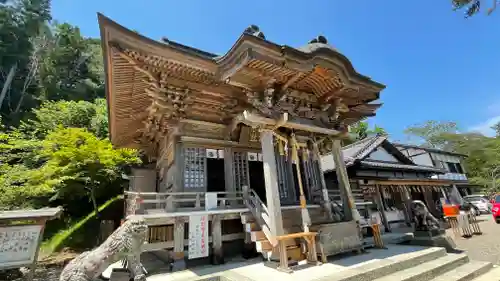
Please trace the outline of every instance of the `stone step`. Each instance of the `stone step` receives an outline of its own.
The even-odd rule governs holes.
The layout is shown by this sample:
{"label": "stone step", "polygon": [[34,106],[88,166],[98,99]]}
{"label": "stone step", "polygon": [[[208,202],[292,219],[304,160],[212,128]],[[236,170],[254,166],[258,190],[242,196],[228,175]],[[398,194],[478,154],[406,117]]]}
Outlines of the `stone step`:
{"label": "stone step", "polygon": [[349,281],[368,280],[372,280],[403,270],[431,261],[447,256],[444,248],[436,247],[429,248],[408,253],[398,255],[372,262],[336,273],[334,276],[330,276],[317,280],[320,281]]}
{"label": "stone step", "polygon": [[473,279],[471,280],[474,281],[500,281],[500,267],[495,267],[488,272]]}
{"label": "stone step", "polygon": [[374,280],[375,281],[428,281],[438,276],[454,269],[468,262],[469,260],[467,254],[447,254],[446,256],[411,267]]}
{"label": "stone step", "polygon": [[431,280],[432,281],[469,281],[476,277],[477,277],[489,271],[493,267],[492,263],[488,262],[476,261],[470,261],[470,262],[456,268],[450,271],[446,272],[446,274],[442,275]]}

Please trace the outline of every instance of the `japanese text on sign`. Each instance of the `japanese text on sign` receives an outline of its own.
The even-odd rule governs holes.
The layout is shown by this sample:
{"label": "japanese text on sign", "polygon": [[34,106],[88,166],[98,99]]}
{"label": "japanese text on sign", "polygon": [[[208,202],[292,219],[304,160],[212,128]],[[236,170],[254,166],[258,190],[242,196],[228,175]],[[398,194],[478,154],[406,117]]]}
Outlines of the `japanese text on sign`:
{"label": "japanese text on sign", "polygon": [[42,226],[38,225],[31,225],[27,226],[0,227],[0,269],[17,265],[21,266],[31,264],[33,261],[36,250],[38,246],[38,242]]}
{"label": "japanese text on sign", "polygon": [[188,247],[189,255],[188,254],[189,259],[193,259],[197,258],[206,257],[209,255],[208,242],[208,215],[195,215],[189,217],[189,243]]}

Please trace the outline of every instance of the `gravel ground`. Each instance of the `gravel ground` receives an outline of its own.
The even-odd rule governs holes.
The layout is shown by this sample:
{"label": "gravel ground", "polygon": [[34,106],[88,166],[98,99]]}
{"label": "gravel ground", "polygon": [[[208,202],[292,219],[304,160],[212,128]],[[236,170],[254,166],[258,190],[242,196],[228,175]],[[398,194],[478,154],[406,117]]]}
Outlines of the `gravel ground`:
{"label": "gravel ground", "polygon": [[479,225],[483,234],[481,235],[475,235],[470,238],[455,238],[451,229],[446,230],[448,235],[453,238],[459,249],[465,250],[471,260],[486,261],[491,262],[500,266],[500,224],[496,224],[491,215],[486,214],[478,217]]}

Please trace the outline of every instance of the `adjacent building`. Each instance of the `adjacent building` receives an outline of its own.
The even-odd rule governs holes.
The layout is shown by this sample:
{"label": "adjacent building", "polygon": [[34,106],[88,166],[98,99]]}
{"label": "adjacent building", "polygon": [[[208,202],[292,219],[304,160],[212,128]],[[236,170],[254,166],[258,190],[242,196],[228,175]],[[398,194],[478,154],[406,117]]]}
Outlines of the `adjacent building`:
{"label": "adjacent building", "polygon": [[477,187],[469,183],[464,165],[464,161],[468,155],[432,148],[428,148],[414,145],[395,143],[394,145],[405,155],[410,158],[414,162],[419,165],[441,169],[446,173],[433,175],[432,178],[452,181],[453,185],[449,192],[455,200],[458,200],[461,204],[461,197],[478,192]]}
{"label": "adjacent building", "polygon": [[[446,196],[457,181],[453,181],[448,170],[444,166],[449,164],[456,171],[464,171],[457,158],[450,159],[443,157],[435,157],[436,161],[444,163],[440,166],[435,166],[430,162],[424,162],[426,156],[412,151],[408,155],[408,150],[403,149],[401,144],[396,145],[390,142],[386,136],[373,136],[346,146],[342,147],[343,157],[348,172],[351,188],[355,197],[357,206],[363,216],[365,225],[374,216],[379,216],[387,231],[411,222],[411,215],[408,207],[411,200],[420,200],[426,203],[432,213],[439,217],[440,213],[438,201]],[[336,180],[336,168],[332,155],[323,155],[322,160],[322,167],[325,174],[326,185],[332,201],[342,204],[339,186]]]}

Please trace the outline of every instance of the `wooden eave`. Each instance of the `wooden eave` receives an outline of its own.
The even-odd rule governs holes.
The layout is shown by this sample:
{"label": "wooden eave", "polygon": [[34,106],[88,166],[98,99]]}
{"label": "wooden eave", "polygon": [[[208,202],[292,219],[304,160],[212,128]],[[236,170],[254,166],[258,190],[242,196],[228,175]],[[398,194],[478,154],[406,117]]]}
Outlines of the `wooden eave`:
{"label": "wooden eave", "polygon": [[393,180],[376,180],[375,179],[374,184],[378,185],[391,186],[450,186],[454,183],[452,181],[442,180],[424,179],[420,180],[410,179],[401,179],[395,180],[397,179]]}
{"label": "wooden eave", "polygon": [[[245,79],[263,84],[270,82],[278,82],[292,89],[315,95],[316,104],[335,103],[331,97],[342,98],[347,106],[352,109],[348,114],[340,113],[341,119],[351,123],[367,116],[372,116],[379,105],[359,106],[379,98],[379,93],[385,86],[357,73],[345,56],[331,49],[321,49],[308,53],[284,46],[244,33],[225,55],[221,57],[167,40],[163,43],[148,38],[123,27],[98,13],[106,76],[106,95],[108,103],[109,130],[112,143],[119,147],[138,147],[134,143],[134,139],[150,130],[161,130],[164,134],[168,126],[164,124],[173,115],[167,109],[172,106],[171,102],[160,95],[169,95],[165,85],[189,90],[182,105],[182,118],[227,125],[236,116],[250,106],[245,93],[249,89],[245,85]],[[237,84],[226,83],[228,78]],[[261,90],[256,87],[249,90]]]}
{"label": "wooden eave", "polygon": [[340,69],[345,78],[354,83],[359,84],[371,89],[377,93],[385,89],[385,85],[374,81],[368,77],[358,73],[354,68],[349,59],[342,54],[330,48],[320,48],[310,53],[302,51],[286,45],[280,45],[252,35],[243,33],[236,42],[226,54],[216,60],[220,68],[219,77],[223,80],[231,76],[230,73],[236,72],[237,68],[241,68],[243,63],[235,64],[236,61],[246,62],[253,58],[301,72],[309,72],[314,70],[316,66],[321,66],[327,69]]}

